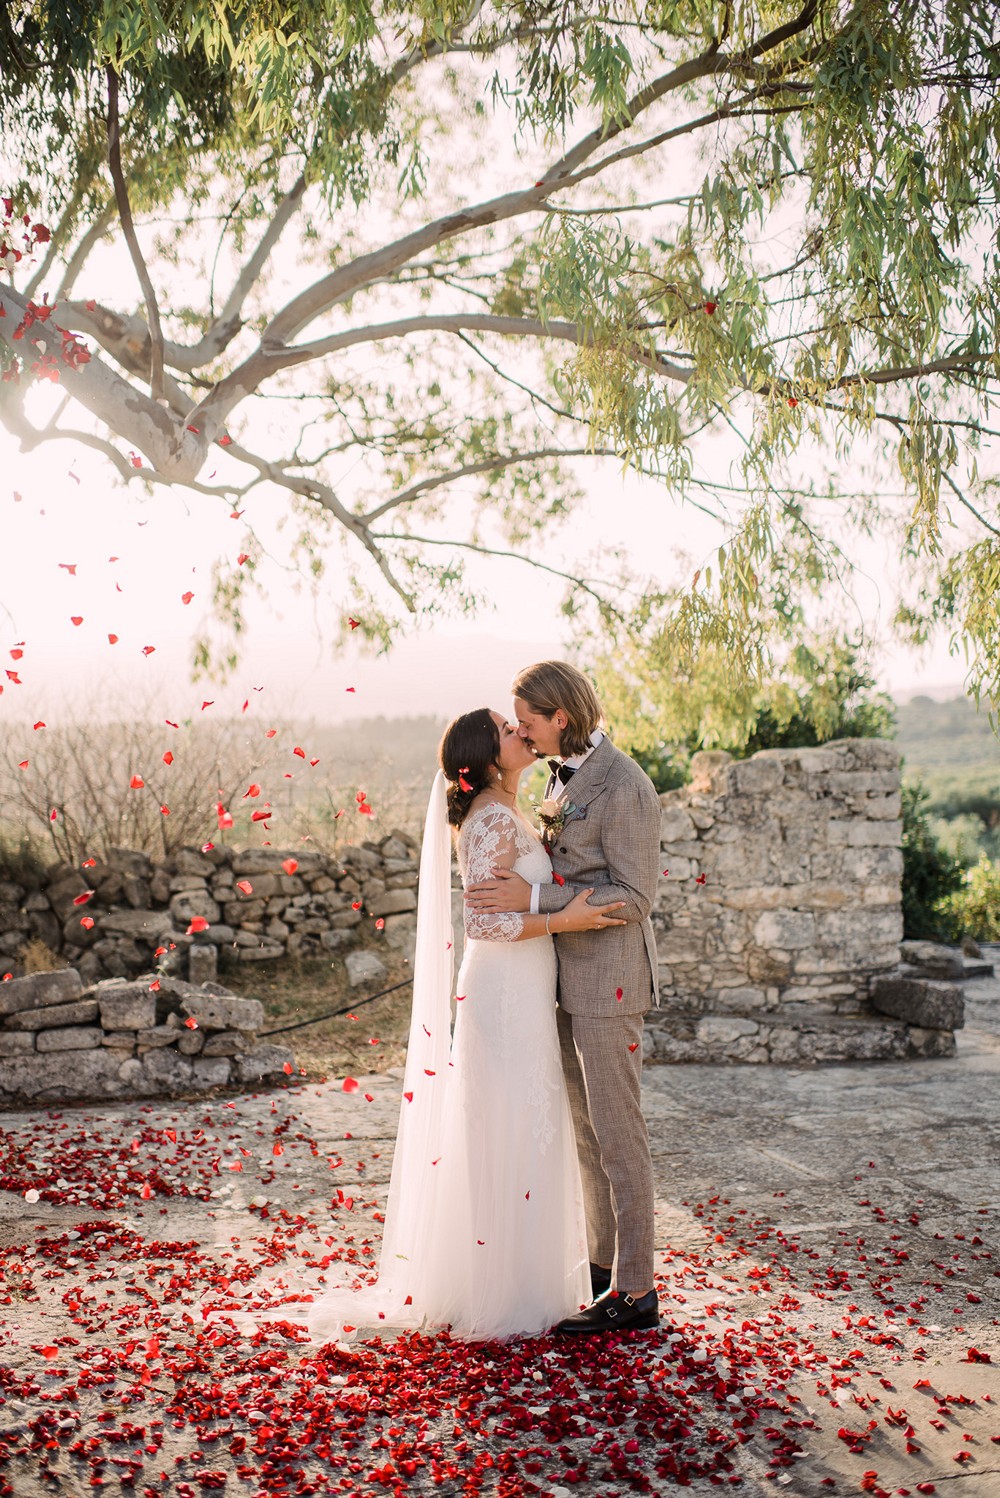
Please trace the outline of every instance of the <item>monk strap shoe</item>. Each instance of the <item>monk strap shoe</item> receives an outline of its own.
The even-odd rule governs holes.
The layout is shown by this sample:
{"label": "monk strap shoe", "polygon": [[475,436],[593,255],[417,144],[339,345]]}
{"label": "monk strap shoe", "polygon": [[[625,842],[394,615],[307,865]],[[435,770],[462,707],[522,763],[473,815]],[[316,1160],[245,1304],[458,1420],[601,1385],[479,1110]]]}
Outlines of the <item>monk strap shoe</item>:
{"label": "monk strap shoe", "polygon": [[610,1290],[588,1307],[564,1319],[555,1329],[560,1335],[599,1335],[619,1331],[656,1329],[659,1325],[658,1301],[655,1289],[638,1298]]}

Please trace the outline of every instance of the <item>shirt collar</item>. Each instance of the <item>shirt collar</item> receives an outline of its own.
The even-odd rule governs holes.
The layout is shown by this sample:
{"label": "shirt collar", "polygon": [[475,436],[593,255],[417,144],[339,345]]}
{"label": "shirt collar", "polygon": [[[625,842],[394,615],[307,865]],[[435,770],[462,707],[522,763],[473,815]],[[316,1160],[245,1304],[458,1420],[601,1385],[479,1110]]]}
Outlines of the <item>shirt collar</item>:
{"label": "shirt collar", "polygon": [[595,729],[590,736],[590,748],[583,752],[564,759],[563,763],[569,768],[578,770],[594,750],[602,743],[605,736],[601,729]]}

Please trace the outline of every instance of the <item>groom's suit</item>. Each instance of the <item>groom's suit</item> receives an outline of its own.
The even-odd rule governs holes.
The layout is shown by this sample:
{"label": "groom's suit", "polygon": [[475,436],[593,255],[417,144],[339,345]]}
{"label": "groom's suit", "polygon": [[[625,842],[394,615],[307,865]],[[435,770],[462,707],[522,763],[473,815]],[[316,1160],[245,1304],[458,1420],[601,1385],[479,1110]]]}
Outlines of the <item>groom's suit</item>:
{"label": "groom's suit", "polygon": [[643,1014],[656,999],[657,949],[649,917],[659,871],[660,803],[652,783],[639,766],[604,737],[571,778],[562,797],[567,818],[548,844],[554,871],[564,882],[540,886],[537,906],[543,914],[562,909],[582,887],[593,887],[592,905],[626,902],[614,915],[627,920],[626,926],[557,935],[559,1025],[568,1090],[576,1129],[586,1204],[590,1256],[593,1262],[614,1265],[612,1286],[633,1295],[653,1287],[653,1182],[647,1132],[640,1101]]}

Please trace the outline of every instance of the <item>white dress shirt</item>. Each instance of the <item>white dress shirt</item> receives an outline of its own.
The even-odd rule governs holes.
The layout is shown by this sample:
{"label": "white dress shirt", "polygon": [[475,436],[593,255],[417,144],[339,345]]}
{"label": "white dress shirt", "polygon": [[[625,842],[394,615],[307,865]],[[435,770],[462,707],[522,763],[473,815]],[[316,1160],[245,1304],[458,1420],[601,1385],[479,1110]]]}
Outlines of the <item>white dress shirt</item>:
{"label": "white dress shirt", "polygon": [[[576,772],[585,762],[604,739],[605,735],[600,729],[595,729],[590,736],[590,746],[586,751],[566,758],[562,763]],[[540,885],[534,883],[531,887],[530,913],[539,914]],[[556,778],[550,799],[561,800],[567,792],[569,782],[563,782]]]}

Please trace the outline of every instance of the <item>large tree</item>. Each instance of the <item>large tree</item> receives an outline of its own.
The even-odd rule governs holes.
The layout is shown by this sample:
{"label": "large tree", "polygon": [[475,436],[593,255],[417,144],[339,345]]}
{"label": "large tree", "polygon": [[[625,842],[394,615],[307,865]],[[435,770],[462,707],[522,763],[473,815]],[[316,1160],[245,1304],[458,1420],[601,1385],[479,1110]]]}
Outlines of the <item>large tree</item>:
{"label": "large tree", "polygon": [[[463,596],[462,550],[513,551],[558,574],[567,570],[533,544],[538,525],[570,512],[585,463],[609,455],[635,467],[670,498],[706,506],[730,528],[723,549],[679,592],[603,574],[571,582],[569,598],[681,670],[706,644],[735,670],[758,665],[773,635],[798,630],[804,594],[840,575],[845,527],[886,527],[909,565],[900,618],[917,635],[943,618],[969,643],[975,683],[1000,696],[1000,510],[989,462],[990,402],[998,390],[1000,61],[994,0],[604,0],[599,6],[568,0],[350,0],[221,0],[209,7],[186,0],[16,0],[0,7],[0,106],[9,184],[0,342],[7,371],[0,417],[26,448],[66,439],[101,448],[124,480],[183,487],[233,503],[263,484],[294,513],[301,557],[318,574],[330,534],[342,536],[349,567],[335,591],[373,634],[390,633],[393,617]],[[88,278],[117,245],[127,246],[136,275],[113,300],[88,290]],[[236,616],[255,552],[219,581],[220,600]],[[712,464],[711,432],[738,434],[740,461]],[[58,381],[67,401],[37,394],[32,379]]]}

